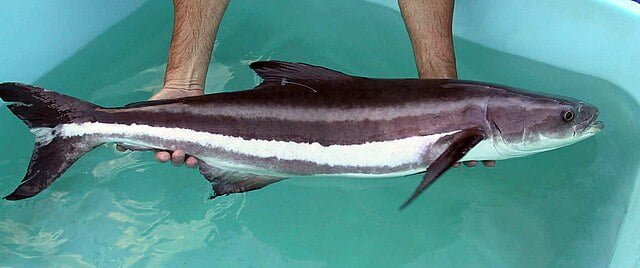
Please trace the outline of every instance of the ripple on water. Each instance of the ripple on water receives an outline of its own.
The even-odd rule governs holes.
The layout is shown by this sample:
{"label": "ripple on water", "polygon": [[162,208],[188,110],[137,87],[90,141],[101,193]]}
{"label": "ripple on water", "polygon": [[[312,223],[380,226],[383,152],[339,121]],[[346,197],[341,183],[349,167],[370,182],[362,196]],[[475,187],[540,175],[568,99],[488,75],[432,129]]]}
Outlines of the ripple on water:
{"label": "ripple on water", "polygon": [[129,199],[113,200],[114,207],[113,211],[107,213],[107,219],[117,222],[120,232],[114,246],[124,251],[123,262],[126,266],[137,264],[141,262],[151,265],[161,265],[178,254],[204,248],[217,237],[220,231],[216,222],[222,220],[230,215],[240,213],[242,206],[234,205],[237,198],[229,198],[219,202],[207,202],[208,208],[203,215],[181,222],[171,217],[171,212],[159,207],[161,201],[151,202],[141,202]]}

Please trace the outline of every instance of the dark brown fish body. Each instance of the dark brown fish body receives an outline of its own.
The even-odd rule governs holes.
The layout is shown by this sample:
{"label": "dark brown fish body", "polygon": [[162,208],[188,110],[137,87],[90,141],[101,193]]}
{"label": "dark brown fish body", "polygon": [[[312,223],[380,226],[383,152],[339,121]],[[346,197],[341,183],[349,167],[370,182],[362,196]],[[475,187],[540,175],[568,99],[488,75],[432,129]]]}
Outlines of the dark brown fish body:
{"label": "dark brown fish body", "polygon": [[[105,142],[116,142],[138,149],[184,150],[202,161],[201,171],[213,184],[216,195],[253,190],[290,176],[337,175],[360,177],[384,177],[410,174],[430,167],[418,193],[457,160],[493,160],[522,156],[567,145],[595,134],[602,126],[597,121],[597,108],[584,103],[555,96],[546,96],[483,83],[454,80],[374,79],[350,76],[320,67],[282,62],[257,62],[251,65],[265,81],[253,90],[213,94],[187,98],[136,103],[120,108],[102,108],[57,94],[22,85],[4,84],[0,89],[0,97],[15,104],[8,106],[36,132],[38,147],[45,148],[55,142],[79,142],[87,145],[78,149],[79,153],[58,164],[66,168],[85,151]],[[26,112],[26,105],[37,105],[36,101],[56,98],[76,105],[62,109],[53,108],[64,120],[30,120]],[[23,183],[9,199],[18,199],[34,195],[58,177],[61,171],[43,182],[28,173]]]}

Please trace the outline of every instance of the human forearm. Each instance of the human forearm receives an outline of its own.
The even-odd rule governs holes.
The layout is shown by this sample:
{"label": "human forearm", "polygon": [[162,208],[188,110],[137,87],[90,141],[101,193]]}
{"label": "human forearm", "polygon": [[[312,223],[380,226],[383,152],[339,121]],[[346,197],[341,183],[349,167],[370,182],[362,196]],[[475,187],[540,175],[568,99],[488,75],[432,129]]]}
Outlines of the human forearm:
{"label": "human forearm", "polygon": [[420,78],[457,78],[455,57],[452,38],[452,23],[454,0],[398,0],[401,12],[413,47],[415,59]]}
{"label": "human forearm", "polygon": [[[154,100],[194,96],[203,94],[208,66],[211,59],[212,50],[219,24],[230,0],[173,0],[174,8],[174,24],[163,88],[150,98]],[[182,150],[176,150],[172,152],[164,151],[156,151],[156,158],[162,162],[172,161],[174,165],[181,165],[185,162],[188,167],[195,167],[198,161],[195,157],[189,156]]]}
{"label": "human forearm", "polygon": [[228,0],[174,0],[174,25],[164,83],[164,89],[195,90],[203,91],[208,67],[211,57],[212,49],[220,21],[229,2]]}

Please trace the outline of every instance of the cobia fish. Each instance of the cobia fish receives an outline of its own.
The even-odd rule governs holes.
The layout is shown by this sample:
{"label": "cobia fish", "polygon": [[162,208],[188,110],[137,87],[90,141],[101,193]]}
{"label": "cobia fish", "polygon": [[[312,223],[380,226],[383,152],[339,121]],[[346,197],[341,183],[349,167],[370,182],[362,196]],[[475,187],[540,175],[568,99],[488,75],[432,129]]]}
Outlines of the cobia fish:
{"label": "cobia fish", "polygon": [[104,143],[118,143],[135,150],[182,150],[200,160],[200,171],[213,187],[213,197],[256,190],[286,178],[325,175],[356,177],[392,177],[424,172],[424,178],[411,197],[402,205],[403,209],[456,162],[471,160],[498,160],[525,156],[566,146],[595,135],[604,127],[598,119],[598,108],[583,102],[562,97],[539,94],[486,83],[440,79],[377,79],[352,76],[325,68],[306,64],[275,61],[254,62],[250,66],[264,81],[253,89],[249,90],[175,99],[139,102],[116,108],[106,108],[37,87],[14,83],[0,84],[0,98],[9,103],[8,108],[27,125],[35,136],[35,147],[27,172],[20,185],[4,199],[16,200],[32,197],[45,189],[85,153]]}

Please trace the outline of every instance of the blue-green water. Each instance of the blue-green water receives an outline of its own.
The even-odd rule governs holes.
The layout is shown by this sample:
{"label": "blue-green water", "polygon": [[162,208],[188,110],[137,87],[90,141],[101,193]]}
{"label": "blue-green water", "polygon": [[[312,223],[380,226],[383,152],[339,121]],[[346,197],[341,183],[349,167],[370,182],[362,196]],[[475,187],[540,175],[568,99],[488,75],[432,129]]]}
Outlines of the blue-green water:
{"label": "blue-green water", "polygon": [[[621,89],[605,81],[491,50],[458,38],[456,45],[460,78],[495,82],[538,91],[551,92],[582,99],[599,106],[607,128],[596,137],[566,148],[521,159],[500,161],[496,168],[453,169],[403,213],[396,210],[418,184],[420,177],[369,180],[336,178],[288,180],[251,193],[208,200],[210,186],[195,170],[158,164],[148,152],[119,153],[110,145],[99,148],[83,157],[50,188],[34,198],[18,202],[0,201],[0,265],[115,266],[326,266],[493,267],[602,267],[609,263],[638,168],[640,124],[634,118],[640,111],[638,104]],[[257,59],[275,59],[308,62],[354,74],[376,77],[416,77],[410,44],[399,14],[393,10],[357,1],[233,1],[222,23],[208,79],[207,92],[216,92],[252,88],[258,80],[246,65]],[[38,85],[108,106],[146,99],[161,86],[172,22],[170,1],[150,1],[134,14],[107,31],[68,60],[37,81]],[[33,136],[5,107],[0,107],[0,171],[0,195],[8,194],[23,176],[33,147]]]}

